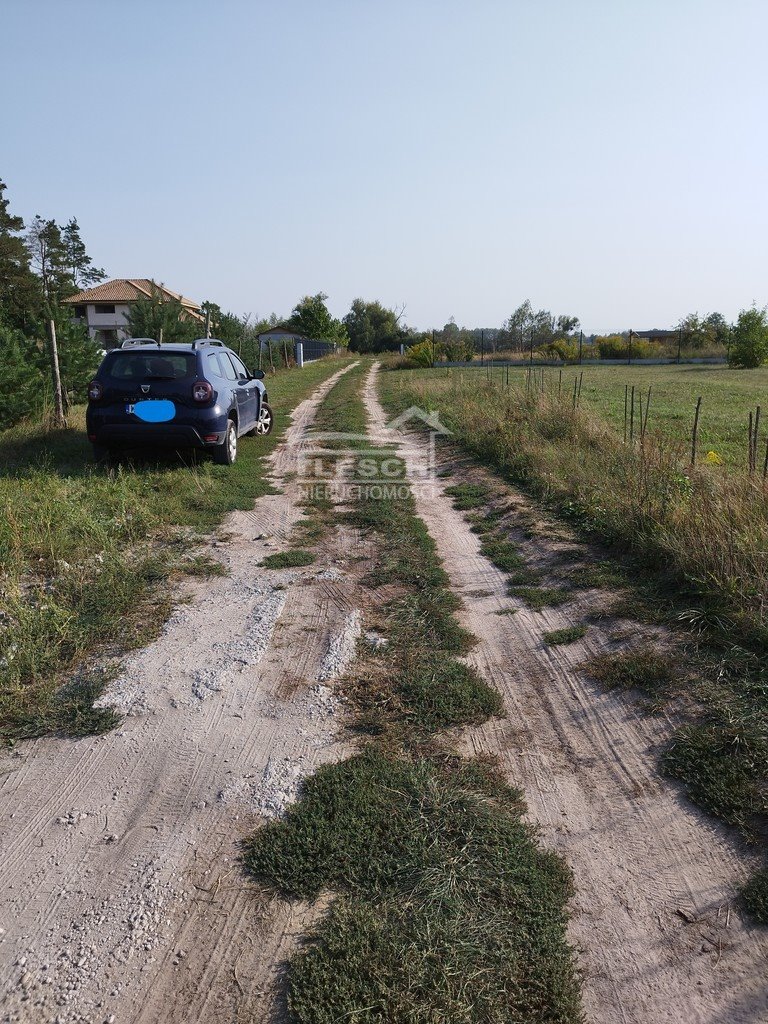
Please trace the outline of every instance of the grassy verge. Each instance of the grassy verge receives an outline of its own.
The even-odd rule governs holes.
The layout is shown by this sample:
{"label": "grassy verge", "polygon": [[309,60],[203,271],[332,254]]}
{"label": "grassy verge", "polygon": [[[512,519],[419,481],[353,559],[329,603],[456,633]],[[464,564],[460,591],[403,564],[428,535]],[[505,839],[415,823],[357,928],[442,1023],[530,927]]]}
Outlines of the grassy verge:
{"label": "grassy verge", "polygon": [[[636,421],[639,411],[639,397],[642,393],[644,403],[650,387],[651,399],[648,415],[648,428],[655,434],[662,434],[674,444],[688,446],[697,398],[702,397],[699,436],[701,457],[705,459],[708,452],[715,451],[722,463],[719,473],[744,470],[747,460],[747,428],[749,411],[762,404],[768,391],[768,367],[745,371],[722,366],[692,365],[640,366],[639,365],[563,367],[561,381],[559,368],[543,368],[545,390],[553,392],[560,388],[567,401],[571,400],[575,380],[582,377],[580,407],[598,415],[615,429],[623,433],[625,387],[636,389]],[[452,378],[462,380],[477,392],[484,389],[487,371],[480,369],[457,369],[451,371]],[[524,390],[527,368],[510,367],[509,376],[511,388]],[[489,372],[492,382],[497,385],[506,385],[506,368],[498,367]],[[416,371],[415,376],[434,377],[432,371]]]}
{"label": "grassy verge", "polygon": [[[677,635],[678,655],[686,661],[686,704],[691,722],[677,733],[660,766],[666,773],[684,783],[691,800],[739,828],[745,837],[768,853],[768,623],[768,565],[763,554],[768,544],[768,507],[758,482],[719,475],[702,468],[687,470],[681,453],[658,438],[647,438],[644,446],[628,446],[605,424],[546,393],[533,396],[485,382],[473,387],[442,376],[391,372],[384,375],[384,400],[393,414],[413,404],[438,411],[464,449],[542,502],[587,537],[607,545],[619,564],[598,561],[587,576],[580,568],[562,579],[570,586],[632,586],[614,613],[663,623]],[[643,651],[602,660],[588,669],[610,686],[640,688],[657,703],[680,695],[666,658]],[[514,586],[516,597],[543,603],[542,587]],[[760,901],[751,888],[744,893],[746,906],[757,907]],[[480,523],[482,499],[474,495],[475,514]]]}
{"label": "grassy verge", "polygon": [[191,541],[212,531],[231,510],[251,507],[254,498],[268,491],[261,459],[273,450],[287,426],[289,411],[341,365],[336,361],[319,361],[300,371],[281,371],[266,381],[277,421],[270,437],[243,440],[235,467],[219,467],[202,460],[185,462],[175,456],[139,462],[110,471],[94,466],[84,431],[84,410],[75,410],[69,430],[54,433],[28,423],[0,433],[0,735],[8,739],[57,731],[72,733],[98,731],[113,724],[111,713],[91,708],[107,677],[91,667],[96,657],[117,654],[147,642],[158,632],[169,610],[169,579],[187,573],[199,575],[205,566],[186,555]]}
{"label": "grassy verge", "polygon": [[[499,695],[459,658],[474,642],[455,620],[457,602],[402,473],[392,475],[393,451],[363,451],[365,463],[387,460],[389,493],[352,489],[343,519],[375,538],[377,553],[365,580],[379,597],[367,623],[385,637],[385,643],[365,649],[343,685],[362,752],[339,764],[325,767],[304,785],[300,799],[284,818],[259,830],[248,843],[247,864],[258,878],[288,896],[310,900],[329,890],[336,898],[306,947],[290,960],[288,998],[291,1019],[298,1024],[330,1024],[337,1021],[467,1024],[477,1020],[574,1023],[582,1021],[577,976],[565,937],[566,903],[571,892],[570,874],[558,856],[540,851],[534,830],[522,821],[522,795],[507,786],[493,765],[457,758],[439,732],[447,727],[480,721],[502,711]],[[362,434],[366,418],[359,395],[362,368],[342,378],[324,405],[320,428]]]}

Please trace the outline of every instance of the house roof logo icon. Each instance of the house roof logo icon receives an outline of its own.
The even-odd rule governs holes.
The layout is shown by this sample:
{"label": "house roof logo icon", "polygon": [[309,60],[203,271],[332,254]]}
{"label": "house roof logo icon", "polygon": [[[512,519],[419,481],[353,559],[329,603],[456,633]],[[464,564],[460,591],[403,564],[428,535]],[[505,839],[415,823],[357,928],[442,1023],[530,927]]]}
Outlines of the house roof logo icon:
{"label": "house roof logo icon", "polygon": [[428,412],[416,406],[411,406],[386,425],[388,430],[403,431],[415,420],[419,420],[435,434],[448,435],[454,433],[442,423],[437,411]]}

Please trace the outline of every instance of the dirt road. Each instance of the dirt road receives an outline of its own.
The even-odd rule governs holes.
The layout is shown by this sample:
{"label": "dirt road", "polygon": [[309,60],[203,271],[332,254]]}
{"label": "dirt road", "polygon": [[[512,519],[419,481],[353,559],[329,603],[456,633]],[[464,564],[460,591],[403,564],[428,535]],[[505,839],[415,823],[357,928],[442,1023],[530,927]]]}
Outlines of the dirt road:
{"label": "dirt road", "polygon": [[[577,890],[570,933],[585,973],[584,998],[589,1019],[597,1024],[749,1024],[768,1021],[768,930],[747,925],[734,905],[735,892],[752,867],[731,834],[690,805],[675,786],[658,776],[655,752],[671,731],[669,722],[637,712],[633,699],[600,691],[577,669],[580,662],[601,649],[606,637],[593,627],[583,642],[553,649],[544,645],[541,634],[579,621],[572,604],[535,614],[507,595],[507,577],[479,553],[480,541],[443,491],[446,486],[490,477],[465,463],[459,476],[449,475],[452,457],[445,454],[440,477],[426,490],[416,489],[417,509],[434,539],[455,591],[465,599],[461,622],[480,640],[469,659],[503,696],[507,715],[463,734],[465,750],[498,754],[509,780],[524,789],[531,819],[541,824],[543,840],[563,853],[573,870]],[[387,431],[373,372],[364,392],[374,439],[397,444],[415,480],[424,472],[425,438]],[[515,615],[495,614],[508,607],[520,607]]]}
{"label": "dirt road", "polygon": [[[156,643],[126,661],[124,671],[104,698],[127,715],[120,728],[99,738],[29,742],[0,763],[0,811],[4,824],[0,861],[0,978],[3,1022],[76,1024],[264,1021],[270,1017],[278,968],[309,923],[309,911],[256,892],[237,864],[240,839],[291,799],[302,776],[342,754],[331,679],[352,653],[366,596],[355,582],[362,538],[340,527],[323,545],[322,561],[306,569],[269,572],[258,566],[264,555],[282,548],[300,514],[295,469],[315,412],[333,379],[297,409],[287,438],[274,455],[272,471],[282,493],[260,498],[252,512],[232,515],[221,532],[228,538],[208,552],[225,563],[230,575],[192,586]],[[733,903],[734,890],[750,869],[743,853],[724,830],[690,806],[655,770],[655,751],[669,732],[669,722],[638,713],[632,699],[604,693],[589,683],[577,666],[606,641],[595,627],[580,644],[553,649],[542,644],[541,633],[573,622],[574,607],[501,616],[493,613],[519,603],[507,596],[506,578],[479,553],[479,540],[442,490],[449,483],[483,478],[483,471],[464,462],[460,477],[439,477],[435,494],[416,491],[419,512],[433,535],[455,590],[464,597],[463,623],[480,639],[470,659],[503,695],[508,716],[459,735],[464,750],[497,753],[510,780],[524,789],[532,818],[541,824],[543,840],[563,853],[574,870],[576,888],[571,929],[585,975],[585,1005],[593,1024],[754,1024],[768,1020],[768,934],[745,924]],[[422,438],[388,432],[371,374],[365,396],[375,440],[396,443],[414,471],[423,459]]]}
{"label": "dirt road", "polygon": [[344,641],[358,628],[354,586],[344,581],[344,562],[360,538],[337,530],[322,560],[307,569],[270,571],[258,568],[262,557],[281,548],[299,515],[297,485],[290,477],[318,404],[337,378],[338,373],[296,409],[289,432],[273,457],[272,474],[282,493],[260,498],[252,512],[234,514],[222,527],[227,539],[207,552],[224,563],[230,573],[192,586],[155,643],[129,660],[103,700],[126,714],[123,725],[106,735],[75,740],[40,739],[1,757],[0,804],[3,832],[0,853],[0,982],[3,1022],[132,1022],[228,1022],[265,1019],[276,969],[306,923],[301,910],[253,891],[237,863],[240,839],[289,800],[302,776],[343,753],[336,741],[335,703],[329,683],[355,645]]}

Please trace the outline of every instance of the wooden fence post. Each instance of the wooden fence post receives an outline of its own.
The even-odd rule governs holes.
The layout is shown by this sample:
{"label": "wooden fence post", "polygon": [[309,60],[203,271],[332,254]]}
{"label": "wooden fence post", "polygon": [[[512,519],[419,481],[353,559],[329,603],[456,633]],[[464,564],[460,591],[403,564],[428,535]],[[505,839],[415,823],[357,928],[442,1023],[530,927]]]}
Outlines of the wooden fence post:
{"label": "wooden fence post", "polygon": [[698,435],[698,430],[700,411],[702,400],[701,395],[697,400],[692,435],[691,460],[691,466],[693,467],[696,462]]}
{"label": "wooden fence post", "polygon": [[61,380],[58,352],[55,320],[49,319],[49,352],[54,399],[54,410],[55,424],[59,429],[67,426],[64,407],[64,398]]}
{"label": "wooden fence post", "polygon": [[633,384],[631,388],[630,407],[629,434],[630,443],[633,443],[634,437],[634,421],[635,399],[635,387]]}

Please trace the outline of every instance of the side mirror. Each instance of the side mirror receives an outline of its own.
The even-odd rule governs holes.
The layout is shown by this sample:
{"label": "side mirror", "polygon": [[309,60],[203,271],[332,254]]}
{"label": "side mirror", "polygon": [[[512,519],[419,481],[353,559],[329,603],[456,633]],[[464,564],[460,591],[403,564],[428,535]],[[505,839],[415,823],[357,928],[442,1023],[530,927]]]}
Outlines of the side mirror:
{"label": "side mirror", "polygon": [[252,379],[256,379],[260,380],[264,379],[265,375],[264,371],[260,369],[255,369],[252,373]]}

